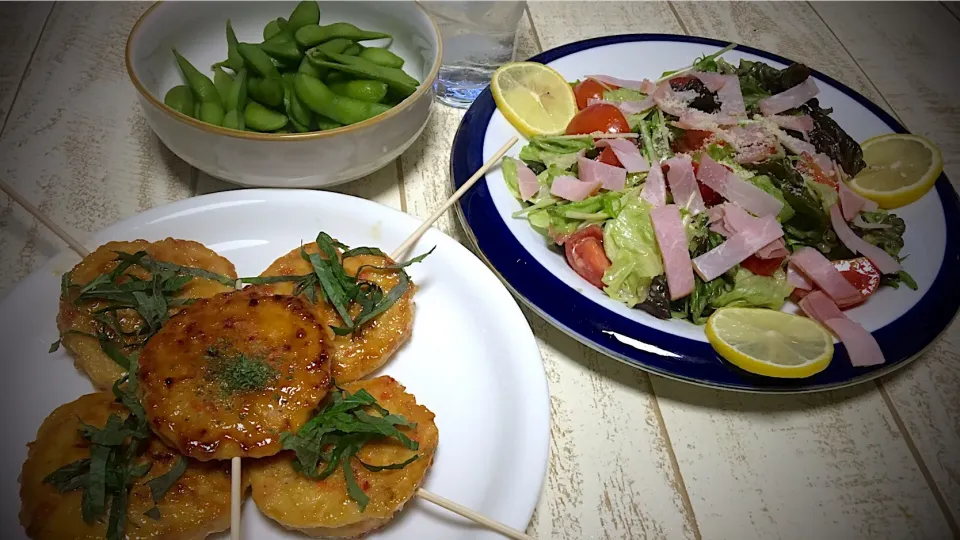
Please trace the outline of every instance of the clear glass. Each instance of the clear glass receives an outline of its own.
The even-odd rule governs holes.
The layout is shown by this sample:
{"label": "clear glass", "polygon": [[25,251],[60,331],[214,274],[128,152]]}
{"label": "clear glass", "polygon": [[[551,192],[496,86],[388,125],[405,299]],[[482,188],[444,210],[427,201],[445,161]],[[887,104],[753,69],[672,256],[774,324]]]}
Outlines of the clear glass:
{"label": "clear glass", "polygon": [[500,65],[514,60],[518,24],[525,6],[526,1],[425,1],[421,3],[436,21],[441,31],[443,50],[442,64],[435,86],[438,100],[452,106],[466,109],[488,85],[492,74]]}

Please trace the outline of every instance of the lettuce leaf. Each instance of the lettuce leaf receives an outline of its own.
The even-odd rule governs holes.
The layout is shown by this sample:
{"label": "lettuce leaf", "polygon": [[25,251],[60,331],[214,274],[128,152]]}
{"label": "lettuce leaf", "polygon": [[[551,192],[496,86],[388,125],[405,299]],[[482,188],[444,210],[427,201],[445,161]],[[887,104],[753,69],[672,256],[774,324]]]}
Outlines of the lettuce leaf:
{"label": "lettuce leaf", "polygon": [[639,91],[627,88],[619,88],[612,90],[608,90],[604,92],[603,97],[604,100],[613,102],[636,101],[643,101],[647,96]]}
{"label": "lettuce leaf", "polygon": [[866,241],[883,249],[896,258],[904,246],[903,236],[906,226],[902,218],[890,213],[881,210],[876,212],[863,212],[859,215],[866,223],[878,223],[890,226],[882,229],[871,229],[858,227],[855,223],[851,223],[851,228],[855,233]]}
{"label": "lettuce leaf", "polygon": [[831,186],[822,183],[807,179],[804,180],[810,190],[816,193],[817,196],[825,213],[829,214],[830,208],[839,201],[839,195],[836,189]]}
{"label": "lettuce leaf", "polygon": [[787,202],[781,190],[775,186],[769,176],[763,175],[755,175],[745,179],[749,182],[774,197],[782,203],[783,207],[777,217],[781,223],[788,221],[795,215],[795,211]]}
{"label": "lettuce leaf", "polygon": [[602,280],[606,286],[604,290],[607,295],[625,304],[631,308],[645,301],[652,278],[664,272],[650,216],[651,207],[634,192],[624,197],[622,201],[623,205],[615,219],[607,222],[604,227],[604,248],[611,265],[605,272]]}
{"label": "lettuce leaf", "polygon": [[786,273],[781,269],[776,270],[773,275],[769,277],[756,275],[740,267],[735,275],[733,289],[713,298],[710,302],[711,307],[715,308],[728,307],[760,307],[778,310],[782,307],[786,299],[793,292],[793,287],[787,282]]}
{"label": "lettuce leaf", "polygon": [[518,166],[516,162],[513,158],[505,157],[501,162],[501,168],[506,185],[512,196],[517,199],[520,199],[518,172]]}

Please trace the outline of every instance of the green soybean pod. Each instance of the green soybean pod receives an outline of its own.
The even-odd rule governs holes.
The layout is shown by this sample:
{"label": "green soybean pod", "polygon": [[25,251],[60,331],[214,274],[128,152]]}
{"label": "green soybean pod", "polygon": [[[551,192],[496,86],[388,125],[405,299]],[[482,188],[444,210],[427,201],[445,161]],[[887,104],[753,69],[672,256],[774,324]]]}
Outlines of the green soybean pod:
{"label": "green soybean pod", "polygon": [[238,110],[234,109],[227,112],[224,116],[222,124],[222,127],[237,130],[244,130],[245,126],[243,114],[238,112]]}
{"label": "green soybean pod", "polygon": [[405,61],[400,57],[385,48],[375,47],[369,47],[363,49],[358,56],[380,66],[392,68],[402,68]]}
{"label": "green soybean pod", "polygon": [[287,114],[294,126],[299,131],[307,131],[307,129],[299,129],[312,123],[312,114],[296,93],[294,89],[294,85],[295,73],[285,73],[283,76],[284,88],[285,92],[284,99],[284,103]]}
{"label": "green soybean pod", "polygon": [[336,95],[321,81],[306,75],[296,74],[294,81],[295,91],[300,99],[313,111],[345,125],[356,123],[371,118],[389,110],[389,107],[380,104],[370,103]]}
{"label": "green soybean pod", "polygon": [[225,113],[223,106],[219,101],[200,102],[199,118],[198,119],[209,124],[218,126],[222,125],[223,120]]}
{"label": "green soybean pod", "polygon": [[297,71],[317,78],[322,78],[325,74],[327,70],[322,70],[316,67],[310,62],[309,57],[305,56],[301,61]]}
{"label": "green soybean pod", "polygon": [[265,78],[275,77],[279,77],[279,72],[271,60],[270,56],[257,45],[248,43],[240,42],[237,47],[247,66],[255,72]]}
{"label": "green soybean pod", "polygon": [[201,103],[210,102],[220,102],[220,98],[217,89],[210,79],[199,71],[174,49],[173,52],[181,71],[187,80],[188,85],[193,92],[195,96]]}
{"label": "green soybean pod", "polygon": [[356,56],[360,54],[361,50],[360,44],[353,43],[345,49],[342,54],[350,56]]}
{"label": "green soybean pod", "polygon": [[224,103],[225,109],[243,111],[246,104],[248,90],[247,86],[248,77],[246,68],[241,68],[233,80],[226,99]]}
{"label": "green soybean pod", "polygon": [[227,100],[230,89],[233,84],[233,78],[228,74],[219,66],[215,66],[213,70],[214,72],[214,86],[216,87],[222,103],[226,110],[230,108],[227,104]]}
{"label": "green soybean pod", "polygon": [[324,26],[313,24],[302,26],[295,33],[296,40],[302,47],[311,47],[335,38],[344,38],[353,41],[359,41],[391,38],[392,36],[386,33],[362,30],[354,25],[344,22],[339,22]]}
{"label": "green soybean pod", "polygon": [[303,57],[303,53],[298,47],[292,38],[281,32],[272,37],[260,44],[260,48],[271,57],[286,65],[296,65]]}
{"label": "green soybean pod", "polygon": [[322,79],[328,85],[341,83],[346,82],[353,79],[352,75],[346,73],[341,71],[334,70],[330,70],[328,74]]}
{"label": "green soybean pod", "polygon": [[168,106],[181,113],[191,117],[195,117],[195,101],[193,93],[187,85],[179,85],[170,89],[166,94],[164,98],[164,103]]}
{"label": "green soybean pod", "polygon": [[344,125],[317,114],[316,125],[318,130],[323,131],[334,129],[341,127]]}
{"label": "green soybean pod", "polygon": [[248,84],[248,97],[261,104],[270,107],[279,107],[283,101],[283,86],[280,77],[273,77],[263,79],[251,78]]}
{"label": "green soybean pod", "polygon": [[377,80],[384,82],[393,90],[405,96],[413,94],[419,85],[418,81],[400,69],[384,67],[373,63],[368,60],[361,58],[332,53],[326,55],[331,58],[332,62],[313,62],[318,67],[326,67],[351,74],[359,78]]}
{"label": "green soybean pod", "polygon": [[282,32],[282,26],[286,25],[286,20],[282,18],[279,18],[274,20],[269,21],[265,26],[262,33],[264,40],[268,40]]}
{"label": "green soybean pod", "polygon": [[228,58],[224,61],[220,64],[231,69],[235,72],[244,67],[244,62],[237,49],[238,41],[229,19],[226,22],[226,35],[228,46]]}
{"label": "green soybean pod", "polygon": [[379,103],[385,98],[388,88],[386,84],[380,81],[368,80],[353,80],[344,82],[330,84],[329,87],[333,92],[339,95],[371,103]]}
{"label": "green soybean pod", "polygon": [[266,132],[270,132],[278,130],[284,127],[287,123],[287,117],[283,114],[265,107],[254,101],[252,101],[247,104],[243,115],[245,126],[257,131]]}
{"label": "green soybean pod", "polygon": [[320,13],[320,9],[318,3],[314,1],[305,0],[298,3],[289,18],[288,23],[290,31],[295,32],[300,28],[307,25],[315,25],[319,23]]}

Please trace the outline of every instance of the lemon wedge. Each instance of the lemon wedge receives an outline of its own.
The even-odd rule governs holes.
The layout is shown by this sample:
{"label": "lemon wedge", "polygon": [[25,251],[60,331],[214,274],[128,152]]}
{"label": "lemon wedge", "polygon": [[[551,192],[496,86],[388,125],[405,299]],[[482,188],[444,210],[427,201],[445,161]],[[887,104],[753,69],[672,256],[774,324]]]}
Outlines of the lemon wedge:
{"label": "lemon wedge", "polygon": [[542,64],[531,62],[516,62],[503,65],[494,72],[491,82],[491,90],[498,108],[510,123],[526,136],[561,134],[578,110],[574,93],[570,86],[561,74],[549,67]]}
{"label": "lemon wedge", "polygon": [[834,353],[833,337],[828,331],[811,319],[778,311],[753,308],[724,308],[717,311],[708,319],[705,330],[709,342],[722,357],[744,370],[761,375],[780,378],[802,378],[811,376],[823,370],[829,365]]}
{"label": "lemon wedge", "polygon": [[942,154],[934,143],[921,136],[909,134],[891,134],[870,138],[862,144],[863,154],[867,167],[849,182],[849,186],[860,195],[878,203],[880,207],[889,209],[904,206],[917,200],[930,190],[941,173],[943,167]]}

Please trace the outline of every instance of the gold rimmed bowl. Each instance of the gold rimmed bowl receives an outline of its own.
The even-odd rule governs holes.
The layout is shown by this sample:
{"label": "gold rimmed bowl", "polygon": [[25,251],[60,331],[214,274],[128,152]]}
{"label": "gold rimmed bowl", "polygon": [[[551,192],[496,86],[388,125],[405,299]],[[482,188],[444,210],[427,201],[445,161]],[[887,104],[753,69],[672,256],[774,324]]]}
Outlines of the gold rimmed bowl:
{"label": "gold rimmed bowl", "polygon": [[[357,179],[384,167],[410,146],[426,126],[434,96],[433,83],[440,67],[441,47],[439,31],[424,9],[416,2],[385,1],[381,2],[320,2],[321,24],[345,21],[362,28],[392,34],[390,50],[406,60],[403,69],[421,83],[416,92],[386,112],[368,120],[332,130],[303,133],[263,133],[233,130],[207,124],[164,105],[163,96],[171,87],[185,83],[172,54],[174,48],[212,78],[211,65],[228,57],[224,25],[229,18],[240,42],[262,42],[262,29],[268,21],[289,15],[297,2],[160,2],[148,9],[131,30],[126,47],[126,67],[149,125],[167,147],[186,162],[212,176],[244,186],[299,188],[327,187]],[[370,42],[382,46],[388,43]]]}

